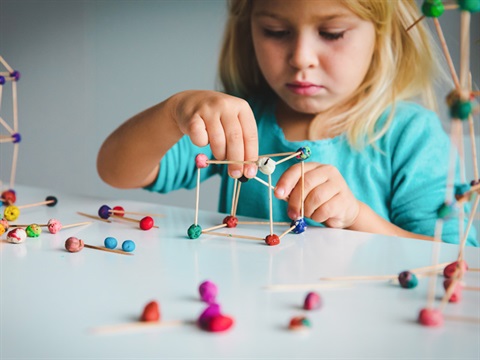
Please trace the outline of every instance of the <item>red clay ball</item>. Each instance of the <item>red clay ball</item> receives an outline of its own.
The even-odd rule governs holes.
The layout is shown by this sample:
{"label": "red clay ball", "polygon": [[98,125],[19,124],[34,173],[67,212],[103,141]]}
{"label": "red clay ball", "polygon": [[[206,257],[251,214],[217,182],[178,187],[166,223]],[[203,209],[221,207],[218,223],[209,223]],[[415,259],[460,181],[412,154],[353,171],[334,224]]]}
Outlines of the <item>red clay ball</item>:
{"label": "red clay ball", "polygon": [[419,315],[418,320],[419,323],[425,326],[441,326],[443,323],[443,315],[439,310],[431,308],[425,308],[420,311]]}
{"label": "red clay ball", "polygon": [[272,235],[268,235],[265,239],[265,243],[270,246],[274,246],[279,244],[280,242],[280,238],[275,234],[270,234]]}
{"label": "red clay ball", "polygon": [[[443,273],[445,278],[451,278],[455,272],[457,268],[457,261],[455,261],[445,267]],[[466,272],[468,270],[468,266],[466,262],[465,261],[461,261],[461,265],[463,269],[463,272]]]}
{"label": "red clay ball", "polygon": [[139,225],[142,230],[150,230],[154,225],[154,221],[152,217],[148,216],[145,217],[140,220],[140,221]]}
{"label": "red clay ball", "polygon": [[233,216],[226,216],[223,220],[223,224],[226,224],[228,228],[235,228],[237,226],[238,222],[238,218]]}
{"label": "red clay ball", "polygon": [[150,301],[145,307],[141,316],[140,320],[149,322],[150,321],[159,321],[160,319],[160,313],[159,304],[155,301]]}
{"label": "red clay ball", "polygon": [[125,214],[125,211],[123,207],[121,206],[114,206],[112,210],[115,210],[114,215],[118,216],[122,216],[122,218]]}

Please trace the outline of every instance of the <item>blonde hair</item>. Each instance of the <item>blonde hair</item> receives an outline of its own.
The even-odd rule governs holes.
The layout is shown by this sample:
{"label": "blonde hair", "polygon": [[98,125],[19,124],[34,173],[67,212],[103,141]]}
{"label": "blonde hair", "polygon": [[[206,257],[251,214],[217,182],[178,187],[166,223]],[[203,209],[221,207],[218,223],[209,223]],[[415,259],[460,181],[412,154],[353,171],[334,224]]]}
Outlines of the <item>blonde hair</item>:
{"label": "blonde hair", "polygon": [[[445,78],[440,62],[441,56],[426,25],[425,19],[407,32],[405,29],[420,17],[419,12],[414,0],[342,0],[344,5],[362,19],[373,23],[376,36],[376,43],[370,67],[362,83],[349,99],[346,112],[331,116],[320,124],[314,120],[310,125],[309,138],[314,138],[320,126],[329,128],[334,136],[344,132],[349,143],[358,148],[373,143],[385,133],[393,116],[395,102],[419,97],[426,106],[436,111],[436,100],[434,88],[435,78]],[[251,16],[253,5],[253,0],[229,0],[229,14],[219,62],[219,76],[224,89],[227,93],[246,98],[259,95],[276,97],[262,75],[255,57],[251,31]],[[393,106],[389,119],[380,130],[375,128],[381,115],[389,106]]]}

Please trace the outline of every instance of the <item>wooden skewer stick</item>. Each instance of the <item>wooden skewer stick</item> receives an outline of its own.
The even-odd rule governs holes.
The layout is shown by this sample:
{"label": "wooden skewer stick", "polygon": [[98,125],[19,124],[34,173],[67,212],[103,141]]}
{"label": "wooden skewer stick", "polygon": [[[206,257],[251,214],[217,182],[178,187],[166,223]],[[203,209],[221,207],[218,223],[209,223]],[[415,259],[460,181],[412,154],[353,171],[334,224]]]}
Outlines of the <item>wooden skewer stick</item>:
{"label": "wooden skewer stick", "polygon": [[73,227],[87,225],[92,223],[91,221],[88,221],[84,222],[74,223],[72,224],[62,225],[62,229],[65,229]]}
{"label": "wooden skewer stick", "polygon": [[239,238],[243,239],[252,240],[264,241],[264,239],[262,238],[250,236],[233,234],[229,233],[222,233],[207,231],[203,231],[201,232],[207,234],[211,235],[222,236],[232,238]]}
{"label": "wooden skewer stick", "polygon": [[136,212],[119,210],[112,210],[108,211],[113,214],[129,214],[133,215],[150,216],[161,217],[165,217],[165,215],[163,214],[152,214],[140,212]]}
{"label": "wooden skewer stick", "polygon": [[[138,224],[140,222],[139,220],[127,217],[115,215],[111,215],[111,217],[116,219],[123,220],[136,223]],[[154,225],[153,228],[159,228],[158,226]]]}
{"label": "wooden skewer stick", "polygon": [[223,228],[227,226],[227,224],[222,224],[208,228],[205,229],[204,228],[202,232],[208,232],[218,229]]}
{"label": "wooden skewer stick", "polygon": [[[330,277],[321,277],[320,280],[325,281],[341,281],[364,280],[384,280],[397,279],[399,274],[391,275],[368,275],[352,276]],[[435,272],[439,272],[443,271],[444,267],[451,263],[442,263],[440,264],[427,266],[410,270],[410,272],[414,273],[417,275]]]}
{"label": "wooden skewer stick", "polygon": [[121,324],[96,327],[91,329],[90,332],[94,334],[102,335],[126,332],[139,331],[143,331],[153,329],[159,329],[169,327],[181,326],[186,324],[186,322],[177,320],[170,321],[163,321],[159,322],[155,321],[137,321],[139,322]]}
{"label": "wooden skewer stick", "polygon": [[444,315],[444,319],[447,320],[452,321],[456,321],[469,322],[476,323],[476,324],[480,323],[480,319],[478,318],[468,317],[460,316]]}
{"label": "wooden skewer stick", "polygon": [[282,284],[268,285],[263,287],[264,290],[273,291],[291,291],[308,290],[314,288],[328,289],[329,288],[342,288],[351,287],[354,285],[351,283],[321,283],[317,282],[317,283],[293,284]]}
{"label": "wooden skewer stick", "polygon": [[[269,225],[270,223],[271,222],[263,221],[238,221],[238,224],[241,225]],[[274,225],[281,225],[283,226],[288,225],[286,226],[290,225],[290,222],[273,222]]]}
{"label": "wooden skewer stick", "polygon": [[133,253],[122,251],[123,250],[110,249],[102,247],[95,246],[87,244],[84,244],[84,247],[97,250],[105,251],[114,253],[118,254],[127,255],[133,255]]}
{"label": "wooden skewer stick", "polygon": [[457,91],[460,91],[461,88],[460,83],[458,77],[456,73],[455,67],[449,52],[448,48],[439,20],[435,18],[433,19],[437,34],[439,38],[442,49],[443,52],[445,57],[453,80]]}
{"label": "wooden skewer stick", "polygon": [[197,176],[196,195],[195,209],[194,224],[197,225],[198,225],[199,204],[200,194],[200,189],[201,177],[200,168],[198,168],[197,171]]}
{"label": "wooden skewer stick", "polygon": [[296,226],[297,225],[294,225],[290,227],[290,228],[280,235],[279,234],[279,239],[280,239],[293,230]]}
{"label": "wooden skewer stick", "polygon": [[80,215],[90,218],[100,221],[102,221],[108,223],[112,223],[112,221],[105,219],[101,218],[97,216],[92,215],[81,212],[76,212]]}
{"label": "wooden skewer stick", "polygon": [[427,16],[423,15],[422,16],[418,18],[418,19],[414,21],[414,23],[409,26],[405,31],[408,32],[410,30],[426,17]]}
{"label": "wooden skewer stick", "polygon": [[38,206],[43,205],[47,205],[55,202],[55,200],[48,200],[44,201],[36,203],[25,205],[17,206],[18,209],[23,209]]}
{"label": "wooden skewer stick", "polygon": [[281,163],[289,160],[303,153],[300,151],[297,152],[292,154],[291,155],[284,158],[276,162],[277,165]]}
{"label": "wooden skewer stick", "polygon": [[286,156],[292,155],[295,152],[285,152],[283,153],[279,153],[267,154],[260,156],[263,157],[268,157],[272,158],[270,157]]}
{"label": "wooden skewer stick", "polygon": [[464,290],[471,291],[480,291],[480,287],[473,287],[469,286],[465,286],[461,288]]}
{"label": "wooden skewer stick", "polygon": [[255,164],[258,162],[254,161],[242,161],[224,160],[206,160],[207,164]]}

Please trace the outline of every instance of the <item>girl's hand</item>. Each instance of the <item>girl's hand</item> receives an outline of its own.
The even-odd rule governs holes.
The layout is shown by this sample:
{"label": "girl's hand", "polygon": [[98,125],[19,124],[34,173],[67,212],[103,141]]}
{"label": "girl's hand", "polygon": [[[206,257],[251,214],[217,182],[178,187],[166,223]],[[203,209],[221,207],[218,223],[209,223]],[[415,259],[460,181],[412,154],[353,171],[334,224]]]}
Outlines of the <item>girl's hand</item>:
{"label": "girl's hand", "polygon": [[[359,202],[352,193],[340,172],[333,166],[310,162],[304,164],[304,194],[305,198],[304,207],[304,216],[333,228],[348,228],[353,225],[359,214],[360,206]],[[302,188],[301,179],[301,164],[295,164],[283,173],[279,180],[275,189],[275,197],[288,201],[288,215],[293,220],[298,219],[301,215]]]}
{"label": "girl's hand", "polygon": [[[182,133],[188,135],[194,144],[201,147],[210,144],[213,155],[217,160],[244,161],[256,161],[258,157],[258,140],[256,122],[252,111],[249,105],[245,100],[219,92],[211,91],[197,91],[193,90],[179,93],[169,98],[173,102],[172,115]],[[228,170],[231,177],[238,178],[244,175],[249,178],[255,177],[257,170],[256,164],[230,164]]]}

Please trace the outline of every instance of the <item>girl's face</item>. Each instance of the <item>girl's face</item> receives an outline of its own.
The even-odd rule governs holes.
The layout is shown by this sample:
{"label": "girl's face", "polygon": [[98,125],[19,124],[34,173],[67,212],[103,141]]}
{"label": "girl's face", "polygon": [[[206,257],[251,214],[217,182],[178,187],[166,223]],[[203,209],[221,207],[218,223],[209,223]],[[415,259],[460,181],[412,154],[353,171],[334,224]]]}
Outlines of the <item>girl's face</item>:
{"label": "girl's face", "polygon": [[298,113],[316,114],[324,111],[348,99],[362,82],[369,68],[375,45],[375,32],[373,23],[362,20],[337,0],[263,0],[254,2],[252,17],[252,34],[256,57],[263,75],[270,86],[285,104]]}

